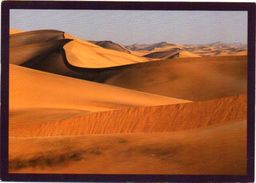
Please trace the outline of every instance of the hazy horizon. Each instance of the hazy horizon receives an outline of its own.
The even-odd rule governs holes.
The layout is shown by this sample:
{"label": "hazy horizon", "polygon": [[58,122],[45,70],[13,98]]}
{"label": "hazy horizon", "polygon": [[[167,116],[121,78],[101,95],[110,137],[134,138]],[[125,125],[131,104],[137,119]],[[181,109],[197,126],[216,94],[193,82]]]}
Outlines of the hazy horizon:
{"label": "hazy horizon", "polygon": [[27,31],[41,29],[54,29],[63,31],[82,39],[97,41],[109,40],[123,45],[140,44],[148,44],[160,42],[164,42],[186,44],[204,44],[217,42],[230,43],[238,43],[247,44],[247,11],[168,11],[116,10],[10,10],[10,28]]}

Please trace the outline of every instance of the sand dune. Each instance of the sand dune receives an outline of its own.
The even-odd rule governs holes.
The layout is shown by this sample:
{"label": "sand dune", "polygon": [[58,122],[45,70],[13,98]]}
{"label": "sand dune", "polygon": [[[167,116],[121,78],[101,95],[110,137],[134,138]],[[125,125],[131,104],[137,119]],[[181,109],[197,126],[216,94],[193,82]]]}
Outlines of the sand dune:
{"label": "sand dune", "polygon": [[20,138],[10,137],[10,173],[60,173],[117,174],[177,174],[214,175],[218,174],[225,175],[246,175],[246,121],[234,122],[208,128],[202,128],[190,131],[183,131],[167,133],[156,133],[150,134],[146,133],[136,134],[91,135],[81,136],[65,136],[47,138],[43,137]]}
{"label": "sand dune", "polygon": [[[134,57],[134,55],[120,52],[103,48],[88,42],[72,38],[71,36],[64,34],[68,38],[48,41],[51,39],[56,39],[56,35],[60,37],[61,32],[50,32],[46,31],[46,35],[43,42],[32,43],[19,38],[15,45],[26,44],[23,46],[15,46],[11,47],[10,63],[19,64],[23,66],[39,70],[76,78],[99,82],[161,95],[189,100],[206,100],[215,98],[235,95],[246,92],[246,79],[247,75],[246,71],[247,64],[245,56],[197,58],[183,58],[160,61],[139,63],[135,61],[132,65],[130,61],[128,65],[128,56]],[[116,59],[119,61],[115,64],[122,66],[109,67]],[[39,34],[36,30],[32,37]],[[88,67],[100,67],[98,68],[86,68]],[[206,84],[209,87],[201,87]],[[79,64],[80,67],[74,66]],[[65,45],[63,50],[62,45]],[[106,62],[103,60],[107,58]],[[140,59],[141,57],[135,57]]]}
{"label": "sand dune", "polygon": [[194,57],[201,57],[199,55],[188,51],[183,50],[179,52],[179,58],[183,58]]}
{"label": "sand dune", "polygon": [[153,52],[148,54],[144,55],[144,57],[152,58],[156,58],[167,59],[175,58],[179,57],[179,52],[181,51],[177,48],[176,48],[166,51]]}
{"label": "sand dune", "polygon": [[[151,93],[189,100],[206,100],[215,98],[235,95],[246,92],[246,77],[247,57],[243,56],[223,57],[175,59],[153,62],[146,62],[143,57],[139,57],[121,52],[102,48],[94,44],[74,38],[66,33],[65,38],[59,39],[63,33],[60,31],[34,31],[27,33],[21,33],[25,36],[29,37],[28,41],[18,36],[14,45],[25,44],[24,46],[12,46],[10,59],[11,63],[18,64],[31,68],[71,77],[104,83]],[[42,34],[46,35],[41,38],[34,38]],[[209,87],[201,87],[206,84]],[[120,65],[122,66],[111,67],[115,65]],[[64,44],[64,49],[61,48]]]}
{"label": "sand dune", "polygon": [[62,120],[56,120],[38,124],[36,123],[32,124],[24,118],[21,125],[18,124],[22,121],[11,121],[10,126],[12,130],[10,133],[11,136],[48,136],[75,135],[98,134],[121,133],[142,133],[165,132],[192,129],[214,125],[236,120],[246,120],[246,95],[240,95],[242,96],[231,97],[201,102],[178,104],[150,107],[135,107],[118,110],[94,113],[89,115],[86,114]]}
{"label": "sand dune", "polygon": [[247,89],[247,57],[241,56],[230,57],[193,58],[186,58],[172,59],[168,61],[149,62],[142,64],[135,64],[128,67],[121,67],[111,75],[108,78],[104,83],[141,91],[179,98],[196,101],[199,100],[204,100],[227,96],[236,95],[242,93],[246,93]]}
{"label": "sand dune", "polygon": [[[15,61],[18,59],[30,61],[31,57],[38,53],[38,49],[44,50],[45,45],[52,46],[54,45],[54,41],[66,42],[71,41],[64,46],[65,52],[65,56],[70,64],[76,66],[80,67],[93,68],[100,68],[116,66],[149,61],[149,59],[130,54],[124,52],[120,52],[120,46],[119,51],[108,49],[103,48],[87,41],[80,40],[72,36],[61,31],[49,30],[39,30],[37,31],[32,31],[24,32],[17,34],[12,34],[10,37],[10,54],[12,58],[12,63],[16,63],[19,64],[24,62],[19,61]],[[52,49],[51,52],[56,52],[56,50]],[[115,49],[117,49],[117,45],[115,45]],[[25,46],[28,49],[24,49]],[[20,55],[23,58],[19,58]],[[113,43],[111,46],[113,47]]]}
{"label": "sand dune", "polygon": [[147,44],[134,44],[130,46],[125,47],[131,50],[133,54],[141,56],[151,54],[155,52],[163,52],[174,49],[180,49],[180,56],[181,58],[188,57],[199,57],[204,56],[202,57],[217,56],[232,56],[241,55],[246,56],[247,54],[247,46],[244,44],[228,44],[220,42],[213,43],[207,44],[187,44],[189,45],[183,44],[173,44],[165,42],[159,42],[161,43]]}
{"label": "sand dune", "polygon": [[146,62],[149,60],[148,59],[134,55],[114,50],[106,49],[89,42],[79,40],[67,34],[65,34],[65,38],[73,38],[74,40],[65,45],[64,48],[67,60],[71,65],[80,67],[89,68],[101,68],[112,67],[116,66],[125,65],[142,62]]}
{"label": "sand dune", "polygon": [[175,46],[177,45],[165,42],[158,42],[160,43],[146,44],[135,44],[128,46],[126,46],[126,48],[133,51],[144,50],[151,51],[158,48],[162,48],[171,46]]}
{"label": "sand dune", "polygon": [[136,106],[159,105],[180,103],[189,101],[155,95],[139,92],[129,90],[111,86],[99,84],[92,82],[80,80],[39,71],[34,70],[10,64],[10,110],[26,108],[49,108],[72,109],[76,109],[88,111],[96,111],[109,110],[124,107]]}
{"label": "sand dune", "polygon": [[41,43],[49,41],[63,39],[63,36],[64,32],[55,30],[35,30],[37,31],[32,31],[22,32],[18,34],[14,34],[10,36],[10,47],[24,46],[24,45],[36,43]]}
{"label": "sand dune", "polygon": [[247,45],[243,44],[226,44],[221,42],[217,42],[215,43],[206,44],[194,45],[183,45],[183,50],[188,51],[195,54],[205,57],[214,56],[234,56],[239,55],[246,56],[247,54]]}
{"label": "sand dune", "polygon": [[34,65],[42,60],[43,60],[51,53],[59,50],[62,49],[63,45],[64,45],[70,41],[70,40],[65,39],[67,40],[61,39],[63,40],[55,40],[46,42],[29,44],[21,46],[14,47],[10,47],[10,53],[11,51],[10,58],[10,63],[12,64],[28,66],[28,68],[30,64]]}
{"label": "sand dune", "polygon": [[104,48],[110,49],[122,52],[129,53],[131,52],[127,50],[127,49],[120,45],[111,41],[93,41],[93,43]]}

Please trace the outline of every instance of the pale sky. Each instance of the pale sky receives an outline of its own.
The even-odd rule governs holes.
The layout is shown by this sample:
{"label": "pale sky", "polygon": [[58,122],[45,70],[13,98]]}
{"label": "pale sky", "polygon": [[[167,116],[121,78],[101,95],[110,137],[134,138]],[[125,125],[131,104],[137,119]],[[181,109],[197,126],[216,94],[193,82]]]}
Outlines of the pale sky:
{"label": "pale sky", "polygon": [[122,10],[18,10],[11,10],[10,17],[10,27],[26,31],[30,30],[45,29],[55,29],[64,31],[82,39],[99,41],[100,40],[108,40],[127,45],[135,43],[152,43],[164,41],[172,43],[195,44],[218,42],[219,41],[229,43],[238,42],[243,43],[247,43],[247,11],[160,11]]}

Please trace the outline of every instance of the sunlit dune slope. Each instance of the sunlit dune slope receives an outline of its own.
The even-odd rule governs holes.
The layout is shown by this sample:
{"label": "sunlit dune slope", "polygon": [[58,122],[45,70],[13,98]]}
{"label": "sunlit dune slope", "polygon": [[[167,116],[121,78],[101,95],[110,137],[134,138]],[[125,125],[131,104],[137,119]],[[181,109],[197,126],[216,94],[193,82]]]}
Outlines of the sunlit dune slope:
{"label": "sunlit dune slope", "polygon": [[85,41],[79,40],[67,34],[65,34],[65,38],[69,38],[68,39],[72,38],[73,40],[64,46],[65,54],[68,61],[71,65],[80,67],[89,68],[101,68],[117,66],[130,64],[142,62],[146,62],[149,60],[146,58],[137,56],[123,52],[107,49],[101,47],[92,43]]}
{"label": "sunlit dune slope", "polygon": [[17,29],[11,28],[10,27],[9,32],[10,35],[13,34],[21,33],[22,31]]}
{"label": "sunlit dune slope", "polygon": [[123,107],[155,105],[173,104],[187,102],[189,101],[154,95],[130,90],[117,87],[90,82],[48,73],[30,69],[10,64],[10,111],[15,110],[29,108],[44,108],[65,109],[69,109],[91,111],[101,111],[115,109]]}
{"label": "sunlit dune slope", "polygon": [[183,58],[192,57],[201,57],[199,55],[188,51],[183,50],[179,52],[179,58]]}
{"label": "sunlit dune slope", "polygon": [[193,58],[183,58],[154,62],[149,62],[141,64],[135,64],[130,66],[122,67],[112,72],[110,72],[104,83],[141,91],[190,100],[204,100],[227,96],[236,95],[242,93],[246,93],[247,89],[247,57],[243,56],[236,56],[230,57]]}
{"label": "sunlit dune slope", "polygon": [[11,173],[81,173],[96,174],[100,173],[113,174],[184,174],[207,175],[246,175],[246,121],[236,121],[228,123],[216,126],[188,131],[183,131],[167,133],[159,133],[147,134],[149,133],[127,134],[99,135],[48,137],[16,138],[11,137],[9,141],[10,142],[9,163]]}
{"label": "sunlit dune slope", "polygon": [[39,125],[35,122],[27,121],[25,117],[23,121],[16,122],[15,120],[10,122],[10,127],[12,130],[10,133],[11,136],[48,136],[75,135],[98,134],[121,133],[142,133],[167,132],[181,130],[192,129],[214,125],[236,120],[246,120],[246,96],[244,95],[224,98],[207,101],[190,103],[166,105],[160,106],[137,107],[133,107],[120,110],[115,110],[102,112],[92,113],[90,115],[82,114],[75,117],[71,117],[67,119],[46,122]]}

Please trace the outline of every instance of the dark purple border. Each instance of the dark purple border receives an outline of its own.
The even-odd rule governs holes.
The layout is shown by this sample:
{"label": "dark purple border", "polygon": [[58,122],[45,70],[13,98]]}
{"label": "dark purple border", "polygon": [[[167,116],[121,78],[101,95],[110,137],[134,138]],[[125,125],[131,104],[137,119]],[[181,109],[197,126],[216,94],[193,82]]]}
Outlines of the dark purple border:
{"label": "dark purple border", "polygon": [[[1,101],[2,105],[1,112],[1,155],[0,153],[1,161],[1,179],[7,181],[90,181],[154,181],[199,182],[212,181],[216,182],[223,181],[250,182],[254,182],[254,132],[255,126],[254,122],[255,104],[255,20],[255,9],[256,7],[254,3],[210,3],[182,2],[84,2],[79,1],[74,2],[68,1],[4,1],[2,4],[2,54],[1,91]],[[9,110],[8,103],[9,95],[8,91],[9,87],[9,9],[91,9],[114,10],[206,10],[229,11],[234,11],[239,10],[248,12],[248,117],[247,140],[247,175],[243,176],[225,175],[126,175],[119,174],[115,175],[105,174],[14,174],[8,173],[8,114]]]}

